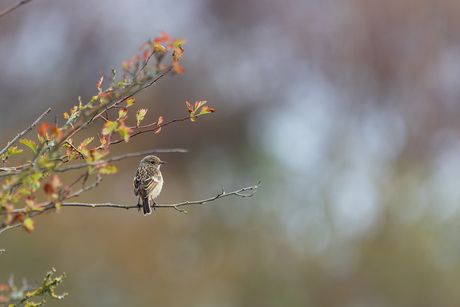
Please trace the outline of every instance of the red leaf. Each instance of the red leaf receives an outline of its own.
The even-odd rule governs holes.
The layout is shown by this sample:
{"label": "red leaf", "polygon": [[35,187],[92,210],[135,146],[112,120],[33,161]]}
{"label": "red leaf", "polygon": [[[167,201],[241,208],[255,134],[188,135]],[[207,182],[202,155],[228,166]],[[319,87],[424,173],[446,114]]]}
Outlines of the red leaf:
{"label": "red leaf", "polygon": [[46,183],[44,187],[44,190],[47,195],[50,196],[54,193],[54,189],[52,185],[50,183]]}
{"label": "red leaf", "polygon": [[146,42],[143,44],[142,45],[139,50],[142,50],[146,48],[147,47],[149,47],[150,48],[152,44],[149,40],[148,42]]}
{"label": "red leaf", "polygon": [[166,32],[162,31],[160,31],[160,36],[159,38],[155,38],[153,42],[156,46],[157,45],[163,42],[168,42],[170,41],[170,37]]}
{"label": "red leaf", "polygon": [[48,122],[44,122],[46,123],[41,124],[39,128],[38,129],[38,134],[41,136],[45,136],[46,133],[48,128],[49,128],[50,124]]}
{"label": "red leaf", "polygon": [[190,114],[192,114],[194,111],[193,107],[190,103],[189,104],[187,100],[186,103],[186,104]]}

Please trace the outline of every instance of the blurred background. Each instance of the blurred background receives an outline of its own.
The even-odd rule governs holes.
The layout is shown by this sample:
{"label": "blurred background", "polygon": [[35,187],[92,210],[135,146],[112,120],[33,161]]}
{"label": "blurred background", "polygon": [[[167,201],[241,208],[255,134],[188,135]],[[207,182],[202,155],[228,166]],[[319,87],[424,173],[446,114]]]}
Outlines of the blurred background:
{"label": "blurred background", "polygon": [[[167,120],[187,116],[185,101],[206,100],[217,112],[198,118],[197,123],[181,122],[164,128],[159,135],[147,134],[111,148],[111,156],[155,148],[189,148],[189,154],[160,154],[167,164],[161,168],[166,182],[157,202],[163,204],[202,199],[216,195],[224,186],[227,192],[263,182],[253,198],[230,197],[202,206],[187,207],[188,215],[162,208],[145,218],[135,210],[68,208],[36,218],[36,230],[29,234],[19,228],[0,235],[0,247],[6,249],[0,260],[0,281],[6,281],[14,273],[17,285],[24,276],[30,284],[39,283],[51,266],[68,275],[56,293],[70,292],[63,302],[46,299],[49,306],[460,306],[460,85],[460,2],[452,0],[399,0],[377,1],[352,0],[186,1],[109,0],[93,1],[34,0],[0,19],[0,141],[3,146],[51,106],[48,122],[77,104],[78,95],[86,102],[97,92],[95,86],[102,73],[110,74],[110,66],[121,71],[121,62],[130,59],[142,44],[163,30],[175,38],[185,38],[184,75],[167,77],[137,97],[134,109],[149,108],[145,122],[153,122],[161,115]],[[131,158],[118,163],[119,173],[105,178],[99,187],[75,200],[80,202],[135,204],[131,183],[140,158]],[[81,137],[92,135],[101,128],[96,125]],[[80,173],[67,173],[67,184]],[[17,1],[2,0],[2,9]]]}

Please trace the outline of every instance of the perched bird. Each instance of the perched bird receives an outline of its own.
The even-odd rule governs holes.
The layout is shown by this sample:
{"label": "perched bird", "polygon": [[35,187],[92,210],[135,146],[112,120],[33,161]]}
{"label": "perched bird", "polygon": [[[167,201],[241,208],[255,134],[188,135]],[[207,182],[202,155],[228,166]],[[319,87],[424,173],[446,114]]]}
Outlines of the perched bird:
{"label": "perched bird", "polygon": [[153,204],[155,210],[155,203],[154,199],[160,194],[163,184],[163,180],[162,175],[160,169],[160,165],[167,162],[161,161],[157,156],[150,155],[143,158],[140,162],[140,164],[136,172],[133,183],[135,196],[136,195],[138,198],[139,211],[142,203],[143,213],[144,215],[148,215],[152,213],[151,205]]}

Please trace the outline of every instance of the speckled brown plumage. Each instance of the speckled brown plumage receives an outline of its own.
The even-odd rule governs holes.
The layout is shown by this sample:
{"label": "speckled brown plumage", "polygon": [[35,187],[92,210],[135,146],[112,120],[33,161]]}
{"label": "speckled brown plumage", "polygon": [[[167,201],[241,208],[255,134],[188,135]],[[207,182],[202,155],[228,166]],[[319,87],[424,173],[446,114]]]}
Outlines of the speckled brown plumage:
{"label": "speckled brown plumage", "polygon": [[165,163],[155,156],[145,156],[141,161],[134,178],[133,185],[135,194],[138,198],[138,204],[140,208],[142,202],[143,211],[144,215],[148,215],[152,212],[151,208],[152,204],[155,210],[155,203],[154,199],[160,194],[163,184],[163,180],[161,172],[159,169],[161,165]]}

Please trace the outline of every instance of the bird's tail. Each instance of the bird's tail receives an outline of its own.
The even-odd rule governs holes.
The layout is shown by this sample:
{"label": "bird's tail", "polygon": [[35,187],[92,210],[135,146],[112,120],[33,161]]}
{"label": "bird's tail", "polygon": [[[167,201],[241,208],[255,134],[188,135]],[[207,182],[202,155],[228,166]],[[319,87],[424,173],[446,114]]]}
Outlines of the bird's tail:
{"label": "bird's tail", "polygon": [[152,213],[152,210],[149,204],[149,202],[148,197],[143,200],[143,212],[144,216],[149,215]]}

